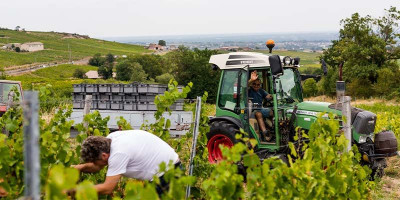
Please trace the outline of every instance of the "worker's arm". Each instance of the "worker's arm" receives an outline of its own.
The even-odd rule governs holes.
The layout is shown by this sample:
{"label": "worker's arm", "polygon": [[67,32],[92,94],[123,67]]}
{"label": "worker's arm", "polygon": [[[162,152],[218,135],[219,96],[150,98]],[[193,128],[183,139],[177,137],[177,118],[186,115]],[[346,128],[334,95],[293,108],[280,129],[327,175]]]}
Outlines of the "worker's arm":
{"label": "worker's arm", "polygon": [[117,185],[119,180],[121,177],[121,175],[116,175],[114,176],[107,176],[104,183],[96,185],[95,184],[96,191],[97,189],[98,194],[103,194],[107,195],[112,194],[112,193],[114,189]]}
{"label": "worker's arm", "polygon": [[91,162],[87,163],[86,163],[75,165],[71,165],[71,167],[72,167],[79,170],[80,172],[89,173],[95,173],[101,170],[103,167],[98,166]]}
{"label": "worker's arm", "polygon": [[256,80],[257,80],[258,77],[257,72],[256,70],[252,72],[250,78],[248,82],[248,85],[252,85],[252,83]]}

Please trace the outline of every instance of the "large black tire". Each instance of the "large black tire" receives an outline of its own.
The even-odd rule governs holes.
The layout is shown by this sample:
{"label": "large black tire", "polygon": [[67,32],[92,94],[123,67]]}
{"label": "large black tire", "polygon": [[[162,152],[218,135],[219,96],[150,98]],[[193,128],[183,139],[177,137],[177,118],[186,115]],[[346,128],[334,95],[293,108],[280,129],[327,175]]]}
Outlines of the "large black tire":
{"label": "large black tire", "polygon": [[219,145],[224,145],[230,147],[239,142],[235,137],[236,134],[240,132],[237,126],[233,124],[226,121],[215,121],[211,123],[210,127],[210,131],[206,134],[208,141],[207,146],[209,153],[209,160],[211,163],[215,163],[221,160],[222,160],[222,156],[221,152],[219,148]]}

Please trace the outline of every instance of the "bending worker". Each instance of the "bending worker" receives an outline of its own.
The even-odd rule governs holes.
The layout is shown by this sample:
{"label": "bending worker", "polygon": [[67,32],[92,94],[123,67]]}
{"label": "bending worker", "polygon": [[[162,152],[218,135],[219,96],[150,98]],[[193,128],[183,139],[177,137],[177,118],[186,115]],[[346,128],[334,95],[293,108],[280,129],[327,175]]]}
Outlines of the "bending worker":
{"label": "bending worker", "polygon": [[168,189],[169,185],[163,178],[163,174],[159,174],[159,165],[164,161],[167,165],[172,161],[176,167],[180,166],[180,162],[177,152],[165,142],[158,137],[148,132],[140,130],[131,130],[127,131],[117,131],[110,134],[106,137],[98,136],[90,136],[83,142],[81,152],[81,158],[85,163],[72,166],[82,172],[92,173],[97,172],[106,166],[108,166],[106,178],[104,183],[94,186],[99,194],[111,194],[117,185],[119,180],[122,176],[142,180],[152,180],[155,175],[159,177],[161,184],[157,186],[156,190],[159,195]]}
{"label": "bending worker", "polygon": [[[269,94],[264,90],[261,87],[261,82],[259,78],[258,77],[256,70],[251,73],[251,77],[248,84],[251,88],[249,89],[248,98],[252,98],[252,102],[255,104],[262,105],[264,99],[268,100],[272,99],[272,98],[271,94]],[[267,108],[262,108],[259,110],[255,111],[255,116],[261,130],[261,140],[264,141],[271,141],[272,137],[272,135],[266,128],[265,121],[264,123],[264,118],[268,118],[273,116],[273,113],[271,109]]]}

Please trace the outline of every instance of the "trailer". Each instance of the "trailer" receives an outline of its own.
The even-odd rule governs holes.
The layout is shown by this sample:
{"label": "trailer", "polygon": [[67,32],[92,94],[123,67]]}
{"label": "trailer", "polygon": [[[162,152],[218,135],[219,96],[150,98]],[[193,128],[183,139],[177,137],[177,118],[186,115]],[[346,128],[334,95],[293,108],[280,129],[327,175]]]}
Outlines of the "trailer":
{"label": "trailer", "polygon": [[[102,117],[110,117],[108,124],[108,128],[112,130],[118,130],[119,128],[117,124],[119,117],[123,117],[134,129],[139,129],[144,125],[148,125],[156,122],[154,115],[157,109],[154,100],[157,95],[162,95],[167,89],[167,85],[159,84],[148,84],[134,82],[129,84],[73,84],[74,89],[72,94],[73,104],[73,111],[70,120],[73,120],[75,125],[82,123],[84,115],[84,110],[85,104],[89,104],[92,112],[97,109]],[[184,100],[179,98],[170,108],[172,113],[165,112],[162,116],[171,121],[170,134],[174,137],[178,137],[187,133],[190,128],[193,118],[193,112],[183,110]],[[91,95],[90,102],[86,102],[87,95]],[[178,90],[182,91],[183,86],[178,86]]]}

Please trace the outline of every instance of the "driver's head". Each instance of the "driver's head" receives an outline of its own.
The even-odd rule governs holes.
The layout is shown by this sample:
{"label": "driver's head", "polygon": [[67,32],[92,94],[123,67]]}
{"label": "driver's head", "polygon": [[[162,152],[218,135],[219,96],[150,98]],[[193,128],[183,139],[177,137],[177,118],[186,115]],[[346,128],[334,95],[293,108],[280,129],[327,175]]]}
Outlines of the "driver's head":
{"label": "driver's head", "polygon": [[257,92],[261,87],[261,80],[257,78],[256,80],[252,82],[251,88]]}

